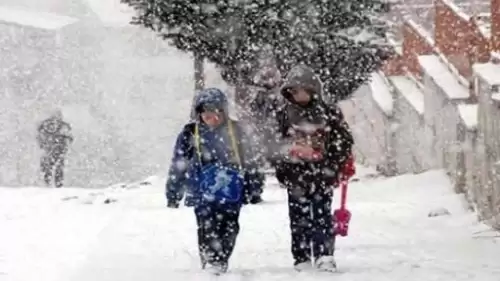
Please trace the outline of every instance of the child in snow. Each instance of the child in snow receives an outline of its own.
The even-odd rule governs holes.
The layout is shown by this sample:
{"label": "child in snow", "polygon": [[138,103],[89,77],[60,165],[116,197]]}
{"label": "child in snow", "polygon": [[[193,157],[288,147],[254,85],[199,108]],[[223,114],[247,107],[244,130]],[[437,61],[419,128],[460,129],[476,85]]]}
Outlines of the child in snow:
{"label": "child in snow", "polygon": [[331,105],[326,105],[322,98],[322,83],[310,68],[303,65],[295,66],[288,74],[281,89],[281,93],[288,103],[277,112],[278,128],[277,143],[269,150],[274,153],[270,157],[276,170],[276,176],[280,183],[287,188],[290,224],[292,240],[291,250],[294,260],[294,265],[297,270],[303,270],[313,266],[320,270],[327,271],[333,271],[337,268],[334,256],[334,238],[331,209],[334,185],[338,182],[339,175],[350,156],[353,143],[353,138],[339,108]]}
{"label": "child in snow", "polygon": [[228,104],[226,95],[218,89],[210,88],[200,92],[196,98],[194,106],[197,119],[184,127],[177,140],[166,186],[167,207],[178,208],[185,191],[186,195],[185,206],[193,206],[198,227],[198,246],[203,269],[207,269],[216,274],[227,272],[229,259],[234,249],[236,238],[239,232],[239,216],[242,205],[252,200],[254,196],[259,196],[263,178],[259,173],[253,158],[255,154],[247,142],[248,138],[238,122],[231,120],[228,115]]}

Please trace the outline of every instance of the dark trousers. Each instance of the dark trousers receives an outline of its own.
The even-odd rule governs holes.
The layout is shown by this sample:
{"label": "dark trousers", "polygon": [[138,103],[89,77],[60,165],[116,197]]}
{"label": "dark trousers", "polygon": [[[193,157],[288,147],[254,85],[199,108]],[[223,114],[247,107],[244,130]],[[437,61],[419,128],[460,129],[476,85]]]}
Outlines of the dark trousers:
{"label": "dark trousers", "polygon": [[43,156],[42,156],[40,165],[44,181],[46,185],[51,185],[53,179],[56,187],[62,187],[64,178],[64,161],[65,153],[47,153]]}
{"label": "dark trousers", "polygon": [[214,204],[212,205],[205,205],[194,208],[198,227],[198,246],[202,264],[218,264],[227,265],[227,264],[235,246],[237,236],[239,232],[239,223],[240,207],[238,206],[228,208],[227,206]]}
{"label": "dark trousers", "polygon": [[293,188],[288,187],[288,200],[291,236],[291,250],[294,260],[294,264],[315,260],[323,256],[333,255],[335,244],[331,211],[332,207],[332,191],[321,188],[309,194],[303,191],[304,188]]}

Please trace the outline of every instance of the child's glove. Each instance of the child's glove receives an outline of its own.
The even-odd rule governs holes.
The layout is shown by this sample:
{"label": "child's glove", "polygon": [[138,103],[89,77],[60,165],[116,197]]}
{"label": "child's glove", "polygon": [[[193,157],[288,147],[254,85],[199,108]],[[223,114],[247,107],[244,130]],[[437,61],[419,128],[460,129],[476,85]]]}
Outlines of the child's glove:
{"label": "child's glove", "polygon": [[354,161],[354,157],[351,155],[350,155],[345,163],[341,172],[341,179],[344,180],[349,180],[351,177],[355,175],[356,171]]}
{"label": "child's glove", "polygon": [[352,155],[349,155],[347,160],[344,164],[344,165],[340,171],[338,178],[333,181],[334,188],[337,188],[339,184],[339,181],[348,181],[351,177],[355,175],[356,171],[355,168],[354,159]]}

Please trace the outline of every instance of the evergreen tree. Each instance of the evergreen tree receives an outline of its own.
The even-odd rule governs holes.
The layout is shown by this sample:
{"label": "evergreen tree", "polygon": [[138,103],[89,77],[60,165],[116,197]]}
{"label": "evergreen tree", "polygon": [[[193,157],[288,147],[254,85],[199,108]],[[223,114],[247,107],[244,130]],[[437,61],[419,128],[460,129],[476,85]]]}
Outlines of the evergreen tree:
{"label": "evergreen tree", "polygon": [[286,73],[293,65],[303,62],[317,70],[325,85],[325,90],[337,100],[347,98],[363,83],[368,80],[370,73],[380,67],[387,56],[386,48],[380,44],[385,34],[385,26],[378,21],[381,17],[383,5],[382,0],[206,0],[121,0],[134,8],[138,14],[132,24],[140,24],[157,32],[164,38],[170,40],[175,47],[202,56],[215,63],[223,70],[223,78],[230,83],[252,83],[252,74],[257,59],[262,52],[270,50],[271,55],[275,58],[282,73]]}
{"label": "evergreen tree", "polygon": [[331,99],[338,100],[347,98],[362,84],[368,80],[371,72],[378,69],[391,54],[390,49],[385,44],[385,36],[387,29],[383,16],[388,6],[380,0],[293,0],[264,1],[256,0],[250,5],[251,9],[243,13],[248,41],[261,46],[270,45],[282,73],[286,73],[292,66],[298,63],[306,63],[316,70],[324,82],[325,92],[329,94]]}

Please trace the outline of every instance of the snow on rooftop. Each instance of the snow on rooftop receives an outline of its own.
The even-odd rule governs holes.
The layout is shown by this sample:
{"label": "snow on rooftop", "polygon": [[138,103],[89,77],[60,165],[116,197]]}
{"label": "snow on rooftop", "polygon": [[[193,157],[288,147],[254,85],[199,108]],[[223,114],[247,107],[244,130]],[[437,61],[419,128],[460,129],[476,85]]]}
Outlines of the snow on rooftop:
{"label": "snow on rooftop", "polygon": [[491,8],[491,0],[473,0],[475,1],[467,0],[453,0],[453,1],[462,11],[468,15],[474,15],[482,13],[490,12],[491,11],[490,6]]}
{"label": "snow on rooftop", "polygon": [[395,88],[397,88],[398,92],[404,97],[417,112],[421,115],[424,113],[424,96],[422,92],[415,82],[409,78],[405,76],[393,76],[389,78]]}
{"label": "snow on rooftop", "polygon": [[479,13],[473,17],[475,22],[477,25],[478,29],[485,38],[491,38],[491,14],[489,13]]}
{"label": "snow on rooftop", "polygon": [[491,38],[491,25],[487,25],[486,24],[482,25],[479,25],[478,28],[482,35],[486,38]]}
{"label": "snow on rooftop", "polygon": [[443,3],[451,9],[452,9],[454,13],[461,17],[463,20],[468,22],[470,20],[470,16],[465,13],[462,9],[453,2],[449,0],[442,0]]}
{"label": "snow on rooftop", "polygon": [[120,27],[129,26],[132,19],[136,12],[129,6],[123,3],[119,0],[84,0],[92,10],[99,18],[103,23],[111,26],[115,26]]}
{"label": "snow on rooftop", "polygon": [[459,114],[465,125],[468,129],[474,129],[477,127],[478,123],[478,104],[459,104],[458,107]]}
{"label": "snow on rooftop", "polygon": [[371,79],[370,86],[372,93],[373,98],[375,101],[386,114],[392,115],[393,111],[393,99],[391,91],[389,86],[386,82],[385,79],[381,73],[373,73]]}
{"label": "snow on rooftop", "polygon": [[488,83],[490,85],[500,85],[500,65],[495,64],[491,63],[483,63],[481,64],[477,64],[473,65],[473,69],[475,73]]}
{"label": "snow on rooftop", "polygon": [[442,62],[438,56],[434,55],[426,55],[418,57],[419,61],[425,73],[431,77],[434,81],[441,89],[445,93],[449,99],[466,99],[470,97],[470,94],[467,88],[461,84],[459,82],[458,78],[453,75],[450,71],[448,67]]}
{"label": "snow on rooftop", "polygon": [[0,6],[0,23],[13,24],[17,25],[49,30],[56,30],[68,25],[72,24],[78,20],[71,17],[53,14],[54,13],[38,12],[30,11],[18,8],[14,8],[2,6]]}
{"label": "snow on rooftop", "polygon": [[469,87],[469,81],[461,75],[459,71],[438,48],[436,48],[436,52],[435,54],[439,59],[442,64],[447,67],[448,70],[460,84],[466,87]]}
{"label": "snow on rooftop", "polygon": [[497,60],[495,61],[500,61],[500,53],[495,51],[493,51],[492,50],[491,55],[493,61]]}
{"label": "snow on rooftop", "polygon": [[414,20],[410,18],[406,18],[406,22],[416,31],[418,32],[420,36],[424,38],[430,46],[434,46],[435,44],[434,38],[433,37],[428,31],[415,21]]}
{"label": "snow on rooftop", "polygon": [[403,53],[402,42],[399,42],[394,38],[389,37],[388,39],[388,43],[393,47],[396,54],[401,55],[399,56],[403,55]]}

